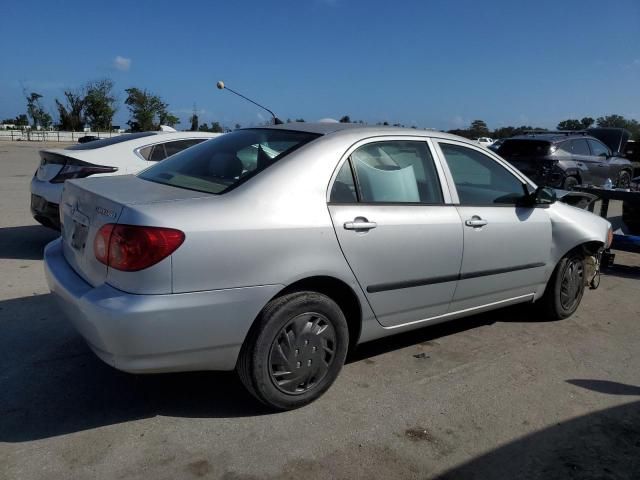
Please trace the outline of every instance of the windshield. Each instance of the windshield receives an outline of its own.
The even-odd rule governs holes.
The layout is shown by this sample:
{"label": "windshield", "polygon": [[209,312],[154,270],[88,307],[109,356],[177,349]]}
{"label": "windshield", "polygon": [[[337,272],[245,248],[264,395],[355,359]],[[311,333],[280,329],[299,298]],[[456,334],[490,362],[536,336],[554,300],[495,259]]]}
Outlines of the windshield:
{"label": "windshield", "polygon": [[141,173],[137,177],[147,180],[187,189],[216,194],[224,193],[250,178],[301,146],[317,138],[318,134],[304,132],[270,129],[249,129],[232,132],[202,143],[174,155]]}

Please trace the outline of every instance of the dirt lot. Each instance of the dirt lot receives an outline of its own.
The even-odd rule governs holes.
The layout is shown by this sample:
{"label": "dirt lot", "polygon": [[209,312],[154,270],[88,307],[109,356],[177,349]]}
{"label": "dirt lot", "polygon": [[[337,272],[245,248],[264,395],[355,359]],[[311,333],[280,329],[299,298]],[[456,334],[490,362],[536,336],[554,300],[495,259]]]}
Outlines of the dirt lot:
{"label": "dirt lot", "polygon": [[429,328],[363,346],[353,354],[334,387],[320,401],[294,412],[271,414],[247,397],[233,374],[207,373],[137,376],[121,373],[101,363],[71,328],[48,294],[42,268],[42,249],[56,234],[35,224],[29,213],[29,181],[37,166],[39,144],[1,142],[0,157],[0,479],[153,478],[297,479],[360,478],[640,478],[640,255],[619,253],[616,261],[622,265],[603,277],[600,290],[587,292],[581,308],[570,320],[542,323],[530,307],[508,309]]}

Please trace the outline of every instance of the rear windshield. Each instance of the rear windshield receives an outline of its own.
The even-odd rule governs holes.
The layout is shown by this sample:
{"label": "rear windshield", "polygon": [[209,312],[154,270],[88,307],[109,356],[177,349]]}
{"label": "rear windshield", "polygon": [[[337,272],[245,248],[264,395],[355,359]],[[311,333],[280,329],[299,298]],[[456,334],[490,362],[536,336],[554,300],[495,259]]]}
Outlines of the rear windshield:
{"label": "rear windshield", "polygon": [[66,147],[66,150],[90,150],[108,146],[127,141],[135,139],[149,136],[156,135],[156,132],[140,132],[142,133],[128,134],[124,134],[109,138],[91,141],[83,144],[79,144],[68,147]]}
{"label": "rear windshield", "polygon": [[504,157],[531,156],[544,156],[549,153],[550,143],[546,141],[534,140],[529,140],[509,139],[504,141],[498,150],[497,153]]}
{"label": "rear windshield", "polygon": [[224,193],[250,178],[298,148],[320,136],[312,133],[270,129],[248,129],[235,131],[207,141],[176,154],[139,174],[138,177],[147,180],[187,189],[216,194]]}

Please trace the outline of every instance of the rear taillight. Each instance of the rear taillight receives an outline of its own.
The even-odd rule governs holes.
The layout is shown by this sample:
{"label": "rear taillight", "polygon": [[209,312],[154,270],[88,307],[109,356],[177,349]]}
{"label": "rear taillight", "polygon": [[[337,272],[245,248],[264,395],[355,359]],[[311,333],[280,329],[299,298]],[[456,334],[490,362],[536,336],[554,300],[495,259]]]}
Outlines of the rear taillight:
{"label": "rear taillight", "polygon": [[97,260],[111,268],[123,271],[138,271],[149,267],[159,262],[171,254],[184,242],[185,236],[182,231],[170,228],[111,224],[105,224],[100,228],[94,240],[94,253]]}
{"label": "rear taillight", "polygon": [[62,168],[55,177],[50,180],[51,183],[62,183],[65,181],[70,179],[83,178],[96,174],[105,173],[112,173],[117,171],[118,167],[104,166],[91,164],[74,159],[70,159]]}

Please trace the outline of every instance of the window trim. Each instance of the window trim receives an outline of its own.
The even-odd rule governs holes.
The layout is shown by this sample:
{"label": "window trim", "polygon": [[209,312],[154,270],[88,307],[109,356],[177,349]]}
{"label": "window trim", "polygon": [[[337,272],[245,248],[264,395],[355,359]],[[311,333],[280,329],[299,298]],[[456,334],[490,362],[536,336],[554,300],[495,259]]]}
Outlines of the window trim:
{"label": "window trim", "polygon": [[462,147],[468,148],[489,157],[523,183],[535,190],[538,186],[522,174],[505,160],[492,152],[479,146],[471,145],[466,143],[444,138],[432,138],[433,142],[438,155],[445,171],[445,175],[453,201],[452,202],[455,206],[473,207],[506,208],[523,208],[515,204],[483,204],[461,203],[455,183],[444,154],[440,147],[440,143],[444,143]]}
{"label": "window trim", "polygon": [[[407,135],[379,135],[361,139],[350,146],[345,152],[338,162],[330,178],[326,194],[326,204],[332,206],[355,206],[357,205],[368,206],[444,206],[452,204],[452,199],[448,184],[445,182],[444,171],[442,167],[441,162],[434,148],[431,137]],[[442,201],[438,203],[406,202],[362,202],[359,182],[355,168],[351,160],[351,155],[359,148],[369,144],[385,142],[390,142],[393,141],[412,141],[425,143],[431,156],[436,172],[436,179],[439,185],[441,191]],[[352,203],[331,202],[331,192],[337,176],[345,162],[349,162],[356,189],[356,193],[357,201]]]}
{"label": "window trim", "polygon": [[143,161],[149,163],[156,163],[159,161],[153,161],[145,159],[143,155],[139,152],[143,149],[149,147],[153,147],[159,144],[164,144],[170,142],[196,139],[201,140],[200,144],[201,143],[208,140],[213,139],[218,137],[184,137],[180,138],[174,138],[162,140],[157,142],[143,145],[136,147],[133,151],[136,156]]}

